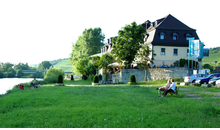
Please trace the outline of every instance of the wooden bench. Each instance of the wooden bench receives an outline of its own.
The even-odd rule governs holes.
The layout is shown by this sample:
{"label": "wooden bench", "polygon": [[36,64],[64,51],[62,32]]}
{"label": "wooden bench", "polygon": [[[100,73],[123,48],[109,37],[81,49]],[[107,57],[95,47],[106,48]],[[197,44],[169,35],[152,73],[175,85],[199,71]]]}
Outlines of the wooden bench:
{"label": "wooden bench", "polygon": [[174,92],[169,92],[171,95],[176,94],[177,96],[179,88],[177,85],[176,88]]}

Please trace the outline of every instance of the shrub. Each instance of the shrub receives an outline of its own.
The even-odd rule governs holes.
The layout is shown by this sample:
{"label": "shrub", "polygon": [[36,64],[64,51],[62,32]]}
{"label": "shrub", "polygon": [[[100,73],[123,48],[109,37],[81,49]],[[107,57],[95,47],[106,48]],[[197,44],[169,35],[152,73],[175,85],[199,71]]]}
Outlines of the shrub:
{"label": "shrub", "polygon": [[52,75],[48,77],[44,78],[44,82],[47,83],[57,83],[57,78],[59,77],[55,74]]}
{"label": "shrub", "polygon": [[98,77],[100,81],[101,79],[102,81],[102,75],[100,73]]}
{"label": "shrub", "polygon": [[63,70],[59,68],[56,68],[50,67],[48,71],[46,73],[44,77],[44,81],[47,83],[57,83],[58,81],[58,76],[61,75],[62,75],[63,78],[65,74]]}
{"label": "shrub", "polygon": [[93,79],[93,83],[99,83],[99,80],[96,74]]}
{"label": "shrub", "polygon": [[58,77],[58,83],[63,83],[63,77],[64,76],[60,75]]}
{"label": "shrub", "polygon": [[131,75],[130,78],[130,83],[136,83],[136,80],[135,75]]}
{"label": "shrub", "polygon": [[72,74],[71,77],[71,81],[74,81],[74,78]]}

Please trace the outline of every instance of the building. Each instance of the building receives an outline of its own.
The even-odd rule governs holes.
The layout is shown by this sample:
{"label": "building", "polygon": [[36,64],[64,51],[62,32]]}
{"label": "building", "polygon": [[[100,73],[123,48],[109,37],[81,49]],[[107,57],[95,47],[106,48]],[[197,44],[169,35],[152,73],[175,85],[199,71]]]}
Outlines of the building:
{"label": "building", "polygon": [[[194,37],[195,39],[199,39],[198,34],[197,36],[196,30],[189,27],[171,15],[170,14],[165,17],[157,20],[153,22],[151,22],[148,20],[141,25],[146,29],[147,33],[145,39],[145,44],[148,44],[151,49],[153,50],[156,55],[154,58],[154,64],[158,67],[163,64],[168,66],[173,65],[174,62],[182,58],[184,59],[188,59],[189,49],[189,39],[190,37]],[[112,37],[108,39],[108,43],[102,47],[101,48],[101,53],[103,54],[107,52],[109,52],[110,53],[114,44],[112,41],[113,37]]]}
{"label": "building", "polygon": [[147,21],[142,24],[145,29],[146,27],[147,33],[147,34],[145,38],[145,44],[148,44],[151,49],[153,50],[156,55],[154,58],[154,63],[157,67],[163,64],[170,66],[172,64],[177,60],[181,59],[182,58],[186,59],[188,58],[189,48],[188,50],[189,44],[189,39],[190,37],[194,37],[195,39],[199,39],[198,34],[197,36],[196,30],[189,27],[171,15],[169,13],[169,15],[163,18],[157,20],[153,22]]}

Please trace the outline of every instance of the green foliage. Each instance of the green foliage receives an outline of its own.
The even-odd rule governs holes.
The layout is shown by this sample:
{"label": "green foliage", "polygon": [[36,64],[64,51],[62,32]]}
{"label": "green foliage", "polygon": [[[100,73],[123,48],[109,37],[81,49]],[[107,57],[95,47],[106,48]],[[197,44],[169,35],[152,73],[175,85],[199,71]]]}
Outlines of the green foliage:
{"label": "green foliage", "polygon": [[203,65],[204,69],[210,69],[210,72],[213,72],[214,71],[213,67],[209,64],[205,64]]}
{"label": "green foliage", "polygon": [[49,69],[52,65],[49,61],[42,61],[38,66],[38,70],[45,70]]}
{"label": "green foliage", "polygon": [[[184,66],[188,67],[188,59],[182,59],[181,57],[181,59],[174,62],[174,66],[181,67],[186,67]],[[197,66],[199,63],[198,62],[193,60],[193,68],[197,68]],[[189,60],[189,68],[192,68],[192,60]]]}
{"label": "green foliage", "polygon": [[135,56],[137,52],[140,48],[143,43],[144,45],[144,39],[146,32],[142,25],[137,25],[136,22],[132,22],[131,25],[127,25],[117,32],[119,36],[117,38],[113,38],[113,42],[115,43],[111,52],[113,54],[117,57],[118,64],[119,63],[125,62],[123,63],[127,66],[131,64],[134,60]]}
{"label": "green foliage", "polygon": [[102,75],[100,73],[98,76],[99,80],[102,80]]}
{"label": "green foliage", "polygon": [[71,63],[73,67],[73,70],[74,72],[77,71],[75,67],[76,62],[80,59],[84,57],[88,57],[94,54],[100,53],[101,52],[101,48],[104,44],[104,40],[105,36],[102,32],[101,28],[93,28],[95,29],[89,28],[91,29],[85,29],[83,32],[82,36],[79,36],[77,41],[73,45],[72,54],[71,52],[71,57],[69,58]]}
{"label": "green foliage", "polygon": [[60,75],[58,77],[58,83],[63,83],[63,77],[64,76]]}
{"label": "green foliage", "polygon": [[36,71],[35,73],[30,75],[31,78],[35,78],[33,77],[38,78],[44,78],[44,76],[42,72],[40,71]]}
{"label": "green foliage", "polygon": [[[147,69],[150,65],[151,64],[153,63],[154,57],[157,55],[151,51],[153,50],[150,50],[149,46],[147,45],[143,45],[139,50],[137,54],[136,53],[136,58],[135,58],[137,62],[139,68],[144,68],[145,70],[145,74],[144,81],[146,81],[147,73]],[[152,58],[150,58],[150,56],[152,53]]]}
{"label": "green foliage", "polygon": [[136,80],[135,75],[131,75],[130,78],[130,83],[136,83]]}
{"label": "green foliage", "polygon": [[85,57],[80,59],[76,62],[75,66],[77,71],[77,72],[86,76],[88,76],[88,74],[86,70],[87,66],[88,68],[89,58],[87,57]]}
{"label": "green foliage", "polygon": [[57,83],[58,76],[61,75],[64,77],[65,74],[62,69],[58,68],[56,68],[50,67],[49,70],[48,69],[44,77],[44,81],[47,83]]}
{"label": "green foliage", "polygon": [[93,78],[93,83],[99,83],[99,80],[97,75],[96,74]]}
{"label": "green foliage", "polygon": [[22,77],[22,70],[20,69],[18,70],[17,71],[17,77],[20,78]]}
{"label": "green foliage", "polygon": [[102,67],[105,71],[105,74],[108,72],[106,71],[112,67],[108,66],[108,65],[112,63],[114,59],[113,60],[113,56],[109,53],[105,53],[104,56],[103,54],[99,61],[99,66],[100,70]]}
{"label": "green foliage", "polygon": [[216,65],[218,67],[220,67],[220,61],[218,61]]}
{"label": "green foliage", "polygon": [[25,64],[20,62],[20,63],[14,66],[14,69],[17,70],[29,70],[29,68],[28,63]]}

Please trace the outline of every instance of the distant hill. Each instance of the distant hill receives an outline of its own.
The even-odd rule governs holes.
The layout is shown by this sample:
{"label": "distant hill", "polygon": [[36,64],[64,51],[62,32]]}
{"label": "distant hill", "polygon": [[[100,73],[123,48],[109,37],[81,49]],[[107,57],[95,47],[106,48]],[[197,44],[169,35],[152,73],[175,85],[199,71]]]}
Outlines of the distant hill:
{"label": "distant hill", "polygon": [[209,51],[209,57],[204,57],[202,60],[203,64],[205,62],[214,63],[216,61],[220,61],[220,47],[213,47],[215,48],[210,48]]}
{"label": "distant hill", "polygon": [[67,72],[71,72],[72,68],[72,64],[71,66],[70,62],[68,58],[63,58],[65,59],[60,59],[52,61],[49,62],[55,67],[53,68],[60,68],[64,71]]}

